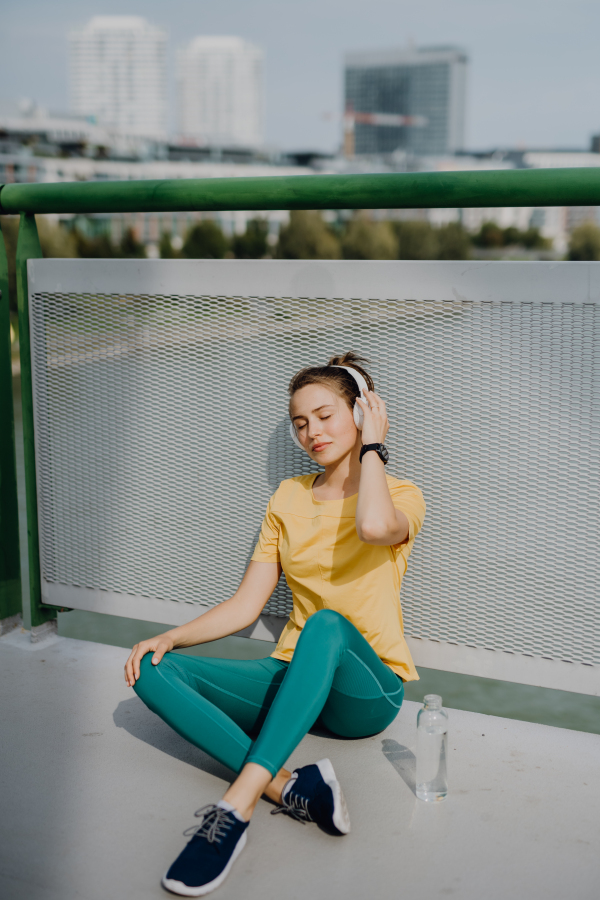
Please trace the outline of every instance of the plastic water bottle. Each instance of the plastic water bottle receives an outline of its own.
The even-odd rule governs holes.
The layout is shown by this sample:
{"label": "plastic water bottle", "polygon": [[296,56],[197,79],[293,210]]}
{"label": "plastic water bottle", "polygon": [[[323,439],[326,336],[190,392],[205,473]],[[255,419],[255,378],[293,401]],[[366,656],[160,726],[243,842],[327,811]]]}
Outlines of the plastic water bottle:
{"label": "plastic water bottle", "polygon": [[417,739],[416,794],[419,799],[429,802],[446,800],[448,788],[447,776],[448,715],[442,707],[442,699],[440,695],[431,694],[424,697],[424,707],[419,710],[417,718]]}

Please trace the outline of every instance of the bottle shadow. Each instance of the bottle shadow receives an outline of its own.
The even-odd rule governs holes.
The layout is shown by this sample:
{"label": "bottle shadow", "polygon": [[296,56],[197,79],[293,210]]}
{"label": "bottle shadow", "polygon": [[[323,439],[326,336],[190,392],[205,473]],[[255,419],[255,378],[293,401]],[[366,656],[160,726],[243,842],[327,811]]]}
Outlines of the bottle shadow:
{"label": "bottle shadow", "polygon": [[382,742],[382,752],[415,796],[416,796],[416,758],[413,752],[405,746],[392,739],[384,739]]}

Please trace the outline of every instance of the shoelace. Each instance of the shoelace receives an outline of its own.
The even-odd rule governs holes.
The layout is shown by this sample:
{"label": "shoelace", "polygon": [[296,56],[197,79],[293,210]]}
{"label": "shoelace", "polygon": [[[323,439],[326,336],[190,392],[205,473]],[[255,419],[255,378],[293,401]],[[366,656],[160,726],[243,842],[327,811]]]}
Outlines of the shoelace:
{"label": "shoelace", "polygon": [[202,823],[198,826],[192,826],[183,832],[184,836],[191,836],[206,837],[209,843],[215,843],[219,844],[228,831],[232,826],[228,811],[214,804],[208,804],[195,812],[196,817],[202,816]]}
{"label": "shoelace", "polygon": [[295,793],[292,788],[282,800],[282,804],[270,812],[273,815],[284,812],[288,814],[295,819],[303,823],[314,821],[308,810],[308,799]]}

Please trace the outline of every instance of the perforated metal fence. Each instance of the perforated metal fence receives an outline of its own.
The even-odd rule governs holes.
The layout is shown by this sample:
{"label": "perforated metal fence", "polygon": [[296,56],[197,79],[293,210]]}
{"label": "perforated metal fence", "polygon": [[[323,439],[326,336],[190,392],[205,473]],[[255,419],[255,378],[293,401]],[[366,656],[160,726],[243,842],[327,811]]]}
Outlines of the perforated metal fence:
{"label": "perforated metal fence", "polygon": [[[289,440],[286,389],[290,376],[303,365],[325,363],[331,353],[354,349],[371,358],[374,381],[389,407],[391,474],[414,481],[424,492],[429,512],[411,559],[402,594],[406,634],[427,639],[593,665],[600,665],[600,622],[598,528],[600,501],[600,306],[579,278],[553,273],[551,264],[529,264],[529,289],[514,290],[516,269],[460,263],[462,270],[443,264],[328,264],[330,297],[277,295],[269,288],[311,284],[310,265],[295,282],[283,264],[256,263],[230,277],[224,263],[188,263],[184,275],[171,263],[120,264],[104,282],[99,262],[36,261],[31,300],[42,575],[44,582],[159,599],[167,603],[216,604],[234,592],[251,555],[268,498],[282,479],[317,469]],[[283,578],[265,611],[285,617],[291,602]]]}

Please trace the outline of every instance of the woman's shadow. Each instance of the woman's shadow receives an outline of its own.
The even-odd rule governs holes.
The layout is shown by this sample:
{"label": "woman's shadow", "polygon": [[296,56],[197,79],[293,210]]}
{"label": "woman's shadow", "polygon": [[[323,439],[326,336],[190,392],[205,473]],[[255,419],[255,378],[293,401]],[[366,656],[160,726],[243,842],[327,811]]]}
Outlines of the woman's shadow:
{"label": "woman's shadow", "polygon": [[[146,707],[142,700],[135,696],[119,703],[113,714],[113,720],[117,728],[122,728],[136,739],[140,740],[159,751],[224,781],[232,781],[232,771],[176,733],[168,724]],[[345,738],[332,734],[318,719],[309,730],[309,734],[319,737],[326,737],[336,741],[356,740],[353,738]],[[257,738],[259,729],[248,736],[253,740]],[[396,741],[384,741],[384,744],[396,744]]]}
{"label": "woman's shadow", "polygon": [[177,734],[172,728],[145,706],[141,699],[136,696],[119,703],[113,714],[113,720],[117,728],[122,728],[133,737],[178,760],[225,781],[231,781],[232,771]]}

